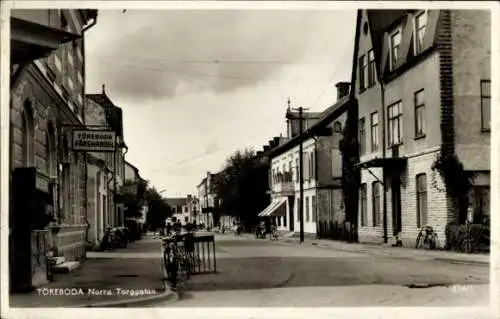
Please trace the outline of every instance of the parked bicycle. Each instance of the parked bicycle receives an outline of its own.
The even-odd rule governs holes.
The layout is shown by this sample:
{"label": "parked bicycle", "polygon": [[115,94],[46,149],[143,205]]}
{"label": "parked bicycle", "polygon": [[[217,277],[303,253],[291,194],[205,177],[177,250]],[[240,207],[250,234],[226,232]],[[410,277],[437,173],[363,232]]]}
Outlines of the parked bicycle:
{"label": "parked bicycle", "polygon": [[432,227],[427,225],[422,227],[417,237],[416,242],[416,248],[423,248],[432,250],[437,248],[439,245],[438,237],[437,234]]}
{"label": "parked bicycle", "polygon": [[177,233],[175,233],[162,239],[164,269],[166,270],[167,279],[170,283],[173,290],[176,290],[180,279],[183,281],[188,280],[195,270],[196,260],[194,256],[194,237],[191,241],[189,234],[183,236]]}

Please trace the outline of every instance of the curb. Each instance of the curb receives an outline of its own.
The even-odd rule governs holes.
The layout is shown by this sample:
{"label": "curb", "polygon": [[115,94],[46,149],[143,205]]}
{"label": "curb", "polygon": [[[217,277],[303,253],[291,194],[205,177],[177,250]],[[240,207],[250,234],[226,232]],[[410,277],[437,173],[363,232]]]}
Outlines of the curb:
{"label": "curb", "polygon": [[131,299],[112,301],[107,301],[80,305],[68,306],[70,308],[109,308],[118,307],[116,308],[133,307],[146,306],[152,304],[169,301],[178,301],[178,294],[170,289],[166,284],[165,287],[165,291],[157,295],[142,297]]}
{"label": "curb", "polygon": [[[358,250],[354,249],[344,249],[340,248],[332,247],[327,244],[321,243],[311,243],[312,246],[327,248],[333,250],[365,254],[369,254],[374,255],[394,258],[403,259],[407,259],[421,261],[433,261],[449,263],[467,265],[472,265],[476,266],[489,267],[490,263],[489,261],[475,260],[458,259],[443,257],[423,256],[411,256],[399,255],[394,253],[390,251],[382,251],[363,249]],[[288,243],[297,243],[297,241],[292,239],[286,239],[281,242]]]}

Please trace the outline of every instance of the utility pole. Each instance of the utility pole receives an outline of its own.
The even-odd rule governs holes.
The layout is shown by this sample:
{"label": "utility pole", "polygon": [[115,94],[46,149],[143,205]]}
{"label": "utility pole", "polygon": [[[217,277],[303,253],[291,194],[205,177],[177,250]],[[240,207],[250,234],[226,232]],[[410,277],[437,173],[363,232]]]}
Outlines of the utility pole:
{"label": "utility pole", "polygon": [[307,110],[302,107],[293,110],[298,110],[299,116],[299,138],[300,142],[299,147],[299,181],[300,203],[299,208],[300,230],[300,243],[304,243],[304,195],[303,182],[304,184],[303,175],[303,110]]}

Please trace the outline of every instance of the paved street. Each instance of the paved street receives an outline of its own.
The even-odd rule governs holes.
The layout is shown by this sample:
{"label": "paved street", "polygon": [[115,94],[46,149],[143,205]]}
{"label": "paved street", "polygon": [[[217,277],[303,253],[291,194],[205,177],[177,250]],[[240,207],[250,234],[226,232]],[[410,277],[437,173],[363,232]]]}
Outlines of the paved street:
{"label": "paved street", "polygon": [[[186,285],[185,291],[180,292],[179,301],[152,305],[150,306],[187,307],[236,307],[271,306],[275,307],[312,306],[442,306],[485,305],[489,302],[489,267],[456,264],[434,261],[405,260],[362,253],[345,252],[308,245],[289,244],[256,239],[249,237],[235,237],[226,235],[216,237],[217,274],[199,275],[192,277]],[[428,288],[418,288],[423,285],[432,285]]]}

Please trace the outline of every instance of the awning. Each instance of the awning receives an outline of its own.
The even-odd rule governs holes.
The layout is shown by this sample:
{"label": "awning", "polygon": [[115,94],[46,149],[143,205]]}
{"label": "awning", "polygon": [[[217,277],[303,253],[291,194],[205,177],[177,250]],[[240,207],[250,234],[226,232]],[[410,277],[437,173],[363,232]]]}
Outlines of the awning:
{"label": "awning", "polygon": [[287,199],[285,198],[280,198],[282,199],[273,200],[270,205],[265,208],[262,212],[258,214],[259,217],[276,216],[280,215],[281,212],[278,211],[278,207],[279,208],[284,204],[286,203]]}

